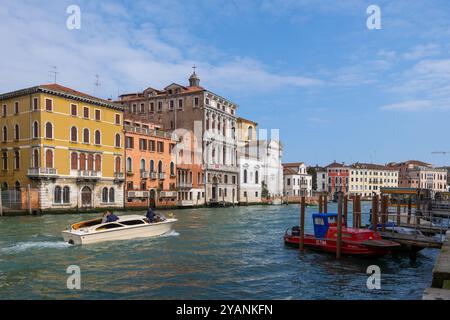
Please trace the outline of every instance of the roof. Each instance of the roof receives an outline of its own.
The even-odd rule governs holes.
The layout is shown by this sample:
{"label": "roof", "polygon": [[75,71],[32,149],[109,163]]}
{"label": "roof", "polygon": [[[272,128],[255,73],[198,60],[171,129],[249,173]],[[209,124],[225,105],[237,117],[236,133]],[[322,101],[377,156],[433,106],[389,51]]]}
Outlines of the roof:
{"label": "roof", "polygon": [[385,170],[396,171],[398,170],[394,168],[389,166],[374,164],[364,163],[360,163],[359,162],[352,164],[351,167],[357,169],[361,169],[380,170]]}
{"label": "roof", "polygon": [[386,165],[388,166],[393,167],[398,167],[406,165],[410,165],[410,164],[418,166],[431,166],[431,164],[418,160],[408,160],[403,162],[397,163],[393,162]]}
{"label": "roof", "polygon": [[343,163],[339,163],[335,161],[334,162],[325,167],[325,168],[329,168],[344,167],[349,167]]}
{"label": "roof", "polygon": [[257,123],[253,121],[242,117],[238,117],[237,120],[239,122],[245,122],[253,124],[256,126],[258,125]]}
{"label": "roof", "polygon": [[304,162],[297,162],[293,163],[283,163],[282,166],[285,167],[300,167],[301,165],[305,165]]}
{"label": "roof", "polygon": [[37,93],[43,93],[55,95],[75,100],[82,101],[106,107],[123,111],[123,107],[108,100],[101,99],[79,91],[57,84],[45,84],[32,87],[11,92],[0,95],[0,100],[8,99],[20,96]]}

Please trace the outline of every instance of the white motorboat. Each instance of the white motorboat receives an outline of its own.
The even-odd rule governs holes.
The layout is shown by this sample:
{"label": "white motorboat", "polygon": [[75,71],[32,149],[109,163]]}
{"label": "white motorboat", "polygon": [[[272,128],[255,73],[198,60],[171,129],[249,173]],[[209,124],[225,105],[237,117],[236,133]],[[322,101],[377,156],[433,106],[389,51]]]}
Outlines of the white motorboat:
{"label": "white motorboat", "polygon": [[155,222],[149,223],[147,217],[136,215],[119,216],[116,222],[102,223],[102,218],[77,223],[72,225],[69,230],[61,231],[65,242],[72,244],[88,244],[106,241],[123,240],[127,240],[137,238],[145,238],[159,236],[170,232],[174,223],[179,220],[172,218],[166,219],[164,218],[156,217]]}

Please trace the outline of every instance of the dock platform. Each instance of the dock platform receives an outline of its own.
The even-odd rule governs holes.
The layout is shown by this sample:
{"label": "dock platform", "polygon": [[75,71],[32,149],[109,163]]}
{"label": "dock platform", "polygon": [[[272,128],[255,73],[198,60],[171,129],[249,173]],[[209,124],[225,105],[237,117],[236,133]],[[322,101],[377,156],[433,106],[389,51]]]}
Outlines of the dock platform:
{"label": "dock platform", "polygon": [[446,240],[443,244],[440,252],[436,260],[435,265],[433,269],[433,274],[432,287],[425,290],[424,294],[422,299],[427,300],[450,300],[450,231],[447,231],[446,236]]}

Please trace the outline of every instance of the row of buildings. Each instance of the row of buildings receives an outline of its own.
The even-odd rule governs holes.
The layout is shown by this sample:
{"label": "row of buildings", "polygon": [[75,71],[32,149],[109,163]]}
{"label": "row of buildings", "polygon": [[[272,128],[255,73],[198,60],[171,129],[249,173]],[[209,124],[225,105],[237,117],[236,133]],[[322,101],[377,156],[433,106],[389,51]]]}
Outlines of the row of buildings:
{"label": "row of buildings", "polygon": [[441,193],[449,191],[450,179],[450,167],[437,168],[427,163],[414,160],[411,160],[399,163],[389,163],[385,165],[366,163],[356,163],[349,165],[342,163],[334,162],[324,167],[317,166],[308,168],[304,163],[291,163],[283,164],[284,184],[284,196],[311,196],[315,193],[321,193],[326,192],[331,195],[335,195],[339,192],[349,195],[359,195],[363,197],[369,197],[381,194],[381,188],[413,188],[428,189],[434,194]]}
{"label": "row of buildings", "polygon": [[194,70],[187,86],[174,83],[162,89],[148,88],[141,92],[124,94],[115,101],[101,99],[57,84],[41,85],[0,95],[1,115],[0,119],[2,164],[0,172],[1,189],[19,192],[25,189],[36,191],[38,209],[57,209],[164,206],[187,206],[259,202],[265,199],[277,199],[282,197],[283,180],[281,163],[282,147],[277,132],[258,131],[257,123],[237,116],[238,105],[200,86],[200,80]]}

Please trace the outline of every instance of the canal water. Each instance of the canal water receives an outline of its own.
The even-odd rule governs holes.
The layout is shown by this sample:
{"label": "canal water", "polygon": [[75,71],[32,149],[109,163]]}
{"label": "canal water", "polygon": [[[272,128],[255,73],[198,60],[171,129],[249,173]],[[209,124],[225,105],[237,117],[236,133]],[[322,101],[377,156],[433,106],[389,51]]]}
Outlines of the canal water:
{"label": "canal water", "polygon": [[[46,215],[38,217],[0,217],[0,299],[239,299],[420,299],[425,288],[430,286],[432,268],[438,252],[434,250],[424,250],[420,252],[416,261],[412,262],[407,255],[387,256],[380,259],[365,259],[344,257],[338,262],[333,255],[306,251],[303,255],[296,249],[284,247],[283,236],[285,229],[298,224],[299,210],[297,205],[284,206],[261,206],[208,209],[189,209],[172,211],[179,220],[171,234],[156,238],[114,242],[83,246],[70,246],[62,241],[60,232],[72,223],[98,216],[93,214],[85,215]],[[81,270],[81,290],[68,290],[66,284],[68,275],[66,271],[69,265],[78,265]],[[366,284],[368,276],[366,270],[369,265],[378,265],[381,269],[381,290],[369,290]],[[311,215],[318,207],[309,207],[306,215],[307,231],[313,232]],[[336,210],[331,204],[328,212]]]}

